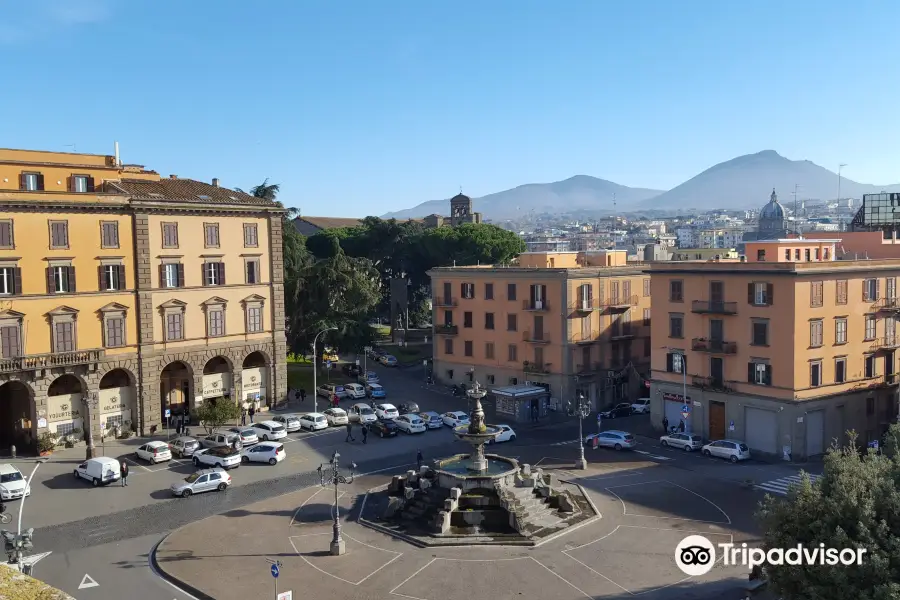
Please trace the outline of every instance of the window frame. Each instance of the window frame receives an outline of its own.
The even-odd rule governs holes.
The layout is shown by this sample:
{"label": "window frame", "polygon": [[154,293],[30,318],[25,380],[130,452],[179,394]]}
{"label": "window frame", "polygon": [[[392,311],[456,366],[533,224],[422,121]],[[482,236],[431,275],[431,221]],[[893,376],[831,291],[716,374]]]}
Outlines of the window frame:
{"label": "window frame", "polygon": [[[203,222],[204,244],[204,248],[220,248],[221,246],[220,228],[218,222]],[[215,241],[211,240],[210,232],[214,232]]]}
{"label": "window frame", "polygon": [[848,335],[848,321],[847,317],[834,317],[835,329],[834,334],[835,338],[834,345],[842,345],[847,343]]}
{"label": "window frame", "polygon": [[[54,353],[68,353],[78,351],[77,336],[77,313],[62,313],[60,314],[50,314],[51,338],[51,345]],[[71,334],[71,349],[65,349],[60,347],[59,326],[67,327]]]}
{"label": "window frame", "polygon": [[[823,384],[822,361],[819,359],[809,361],[809,387],[812,388],[821,387]],[[815,369],[816,378],[812,377]]]}
{"label": "window frame", "polygon": [[[669,302],[674,303],[684,303],[684,279],[669,279]],[[677,294],[675,293],[676,285],[678,290]],[[611,301],[613,297],[611,290]]]}
{"label": "window frame", "polygon": [[[70,239],[67,219],[48,219],[49,241],[49,248],[52,250],[66,250],[70,248]],[[54,225],[62,225],[65,237],[65,241],[64,245],[55,245],[54,240],[53,231]]]}
{"label": "window frame", "polygon": [[[160,223],[161,229],[161,247],[164,249],[179,249],[179,237],[178,222],[164,221]],[[174,237],[174,243],[168,243],[166,232],[167,227],[171,227]]]}
{"label": "window frame", "polygon": [[244,248],[259,248],[258,223],[244,223],[243,228]]}
{"label": "window frame", "polygon": [[[120,248],[119,225],[118,221],[100,220],[101,247],[103,249],[116,249]],[[110,225],[114,236],[114,244],[107,243],[106,229]]]}
{"label": "window frame", "polygon": [[0,226],[8,226],[9,230],[9,245],[0,245],[0,249],[7,250],[15,250],[15,233],[14,220],[11,218],[7,218],[5,219],[0,219]]}

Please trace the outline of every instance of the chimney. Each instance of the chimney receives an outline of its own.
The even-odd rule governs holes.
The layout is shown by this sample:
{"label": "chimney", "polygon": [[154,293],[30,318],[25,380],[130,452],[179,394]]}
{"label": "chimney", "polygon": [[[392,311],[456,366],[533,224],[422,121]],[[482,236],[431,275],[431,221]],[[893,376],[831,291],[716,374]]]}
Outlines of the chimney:
{"label": "chimney", "polygon": [[218,188],[219,186],[219,179],[217,178],[213,178],[212,181],[212,186]]}
{"label": "chimney", "polygon": [[120,167],[121,165],[119,149],[119,145],[118,141],[115,141],[114,145],[115,155],[115,165],[116,167]]}
{"label": "chimney", "polygon": [[173,180],[177,179],[177,175],[175,174],[171,174],[170,173],[169,178]]}

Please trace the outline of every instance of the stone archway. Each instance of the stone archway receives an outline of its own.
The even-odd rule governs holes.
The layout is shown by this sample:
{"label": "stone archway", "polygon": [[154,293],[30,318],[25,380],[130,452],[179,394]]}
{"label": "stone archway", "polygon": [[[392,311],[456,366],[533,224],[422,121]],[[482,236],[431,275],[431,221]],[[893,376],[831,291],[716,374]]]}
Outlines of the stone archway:
{"label": "stone archway", "polygon": [[83,439],[85,422],[84,423],[85,410],[83,399],[86,390],[82,381],[76,376],[69,374],[63,374],[51,382],[47,394],[47,414],[48,430],[60,436],[72,435],[77,440]]}
{"label": "stone archway", "polygon": [[202,386],[202,394],[204,401],[211,400],[213,401],[221,397],[230,398],[232,395],[232,364],[230,360],[223,356],[215,356],[206,362],[203,369]]}
{"label": "stone archway", "polygon": [[101,430],[107,430],[119,427],[125,430],[133,430],[135,425],[134,421],[137,416],[136,389],[133,374],[122,368],[117,368],[109,371],[101,379],[99,385],[99,407]]}
{"label": "stone archway", "polygon": [[268,386],[268,359],[261,351],[254,351],[246,356],[242,363],[241,382],[242,386],[241,393],[242,402],[253,402],[258,400],[261,405],[266,405],[267,392]]}
{"label": "stone archway", "polygon": [[37,453],[37,440],[35,432],[35,409],[32,390],[27,384],[13,379],[0,385],[0,441],[0,452],[8,453],[10,445],[15,445],[18,451]]}
{"label": "stone archway", "polygon": [[173,361],[163,368],[160,375],[160,389],[161,417],[164,423],[166,422],[166,410],[170,411],[170,418],[188,413],[193,407],[193,399],[191,394],[193,385],[193,373],[190,366],[182,361]]}

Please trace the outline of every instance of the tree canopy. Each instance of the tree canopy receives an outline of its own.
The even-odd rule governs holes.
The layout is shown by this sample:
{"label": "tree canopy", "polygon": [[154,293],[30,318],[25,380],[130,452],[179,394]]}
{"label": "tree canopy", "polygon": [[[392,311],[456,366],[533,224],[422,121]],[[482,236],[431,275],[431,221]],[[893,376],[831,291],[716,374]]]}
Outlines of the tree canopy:
{"label": "tree canopy", "polygon": [[845,448],[834,447],[825,455],[823,476],[813,483],[807,478],[790,492],[787,500],[766,497],[757,515],[764,528],[764,548],[791,548],[800,544],[806,548],[817,548],[821,542],[828,548],[866,548],[862,566],[826,566],[789,565],[764,567],[775,593],[786,600],[884,600],[900,598],[900,455],[897,442],[900,438],[900,425],[892,425],[886,437],[883,454],[873,450],[863,453],[857,451],[854,438]]}

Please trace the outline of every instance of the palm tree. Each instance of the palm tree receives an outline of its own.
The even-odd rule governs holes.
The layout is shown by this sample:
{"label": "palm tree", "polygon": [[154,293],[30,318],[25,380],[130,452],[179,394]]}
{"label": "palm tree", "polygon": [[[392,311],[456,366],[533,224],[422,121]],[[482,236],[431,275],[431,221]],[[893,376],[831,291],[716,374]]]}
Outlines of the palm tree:
{"label": "palm tree", "polygon": [[266,178],[262,184],[252,187],[248,193],[239,188],[236,188],[237,191],[259,198],[263,198],[274,202],[280,190],[280,184],[268,184],[268,178]]}

